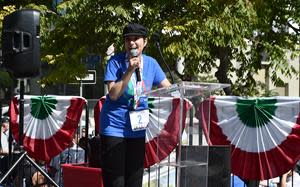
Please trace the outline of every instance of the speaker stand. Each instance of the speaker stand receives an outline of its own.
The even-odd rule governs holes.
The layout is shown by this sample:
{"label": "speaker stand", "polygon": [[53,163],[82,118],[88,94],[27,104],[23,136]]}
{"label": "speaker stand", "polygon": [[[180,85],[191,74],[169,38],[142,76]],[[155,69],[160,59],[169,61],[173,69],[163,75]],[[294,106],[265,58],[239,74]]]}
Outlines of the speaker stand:
{"label": "speaker stand", "polygon": [[[50,183],[56,187],[59,187],[51,177],[37,164],[36,164],[34,160],[28,156],[26,151],[24,151],[23,142],[23,136],[24,116],[24,79],[21,79],[20,82],[20,89],[19,108],[19,140],[17,148],[21,154],[21,156],[20,157],[8,171],[0,181],[0,184],[2,184],[5,179],[12,173],[19,164],[21,164],[22,167],[24,164],[23,162],[25,158],[30,164],[31,164],[49,181],[50,181]],[[23,177],[23,172],[21,172],[22,174],[21,176]]]}

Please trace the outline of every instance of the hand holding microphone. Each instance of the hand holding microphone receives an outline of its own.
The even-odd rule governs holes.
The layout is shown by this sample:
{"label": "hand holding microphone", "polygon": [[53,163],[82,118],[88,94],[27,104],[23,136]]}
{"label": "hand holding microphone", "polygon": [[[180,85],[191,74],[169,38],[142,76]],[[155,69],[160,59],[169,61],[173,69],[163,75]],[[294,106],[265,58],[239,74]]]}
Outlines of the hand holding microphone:
{"label": "hand holding microphone", "polygon": [[[140,82],[141,80],[140,72],[140,68],[138,66],[135,70],[136,76],[137,78],[137,82]],[[134,48],[130,50],[131,57],[138,57],[138,50],[135,48]]]}

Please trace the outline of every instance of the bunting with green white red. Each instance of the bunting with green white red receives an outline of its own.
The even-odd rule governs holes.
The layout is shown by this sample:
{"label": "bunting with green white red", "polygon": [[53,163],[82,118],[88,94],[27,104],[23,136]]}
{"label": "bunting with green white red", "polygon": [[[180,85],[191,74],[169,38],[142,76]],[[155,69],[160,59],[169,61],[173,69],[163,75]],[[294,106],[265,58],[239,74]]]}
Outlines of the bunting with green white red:
{"label": "bunting with green white red", "polygon": [[[148,97],[149,114],[149,123],[146,132],[145,145],[145,149],[144,168],[148,168],[153,165],[161,161],[167,157],[175,149],[179,142],[180,124],[180,118],[181,106],[182,108],[182,124],[180,125],[185,125],[186,116],[187,112],[192,106],[192,104],[189,100],[171,97]],[[94,108],[94,114],[96,129],[99,129],[100,121],[100,116],[99,114],[105,101],[105,96],[98,100]]]}
{"label": "bunting with green white red", "polygon": [[[84,98],[76,96],[62,96],[50,95],[42,96],[24,95],[24,111],[23,142],[24,149],[27,151],[28,155],[35,159],[48,162],[52,158],[68,147],[78,126],[81,117],[82,111],[87,102]],[[19,121],[20,115],[19,96],[15,96],[10,104],[11,130],[16,141],[19,141]]]}
{"label": "bunting with green white red", "polygon": [[[203,126],[210,145],[231,145],[231,159],[232,173],[246,180],[260,180],[273,178],[281,175],[292,169],[300,157],[300,121],[299,117],[300,107],[300,97],[271,97],[249,98],[233,96],[217,96],[209,99],[202,103],[199,109],[203,117]],[[208,120],[206,116],[210,117],[210,126],[204,121]],[[209,110],[211,115],[206,115]]]}

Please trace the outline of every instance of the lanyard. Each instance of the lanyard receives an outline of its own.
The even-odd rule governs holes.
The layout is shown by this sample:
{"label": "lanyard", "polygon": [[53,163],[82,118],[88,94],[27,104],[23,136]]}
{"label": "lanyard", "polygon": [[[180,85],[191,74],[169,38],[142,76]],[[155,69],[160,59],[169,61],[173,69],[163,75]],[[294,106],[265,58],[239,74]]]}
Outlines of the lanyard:
{"label": "lanyard", "polygon": [[[134,72],[131,77],[130,80],[133,86],[134,93],[134,97],[133,108],[136,109],[138,107],[139,103],[139,99],[143,90],[142,88],[143,74],[143,57],[141,56],[140,72],[141,81],[137,82],[137,76]],[[129,65],[129,63],[127,59],[126,62],[127,68]]]}

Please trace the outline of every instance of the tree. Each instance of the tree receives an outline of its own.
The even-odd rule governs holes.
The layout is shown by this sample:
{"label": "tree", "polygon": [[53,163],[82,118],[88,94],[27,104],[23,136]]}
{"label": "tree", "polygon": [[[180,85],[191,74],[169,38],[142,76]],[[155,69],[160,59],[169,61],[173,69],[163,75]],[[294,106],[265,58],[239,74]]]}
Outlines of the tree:
{"label": "tree", "polygon": [[[254,77],[262,67],[262,54],[266,54],[270,62],[271,78],[274,85],[280,85],[282,81],[279,74],[290,77],[299,73],[288,63],[286,52],[291,52],[293,58],[299,55],[297,49],[299,40],[300,2],[289,0],[277,1],[265,0],[232,0],[228,1],[222,0],[191,0],[161,1],[157,0],[144,2],[139,0],[130,2],[118,0],[114,1],[94,0],[74,0],[64,2],[54,9],[43,9],[42,34],[41,38],[43,62],[48,65],[49,74],[41,80],[41,84],[48,85],[73,81],[78,77],[84,77],[86,72],[85,66],[80,60],[88,54],[101,54],[104,61],[106,48],[114,43],[118,52],[123,48],[122,29],[126,23],[135,21],[144,24],[149,30],[150,35],[157,31],[161,37],[161,44],[165,58],[173,70],[178,57],[184,57],[185,70],[181,79],[195,81],[210,81],[233,84],[231,89],[226,89],[226,94],[243,95],[259,95],[259,85]],[[147,53],[159,59],[157,51],[151,40],[147,49]],[[214,80],[203,79],[203,75],[213,72],[217,68]]]}
{"label": "tree", "polygon": [[[168,31],[164,38],[166,48],[165,53],[168,57],[169,61],[176,61],[172,57],[185,56],[185,73],[190,77],[197,77],[198,73],[208,73],[214,68],[219,68],[215,75],[219,82],[224,83],[232,83],[232,90],[234,95],[255,95],[259,94],[257,81],[254,77],[262,67],[261,63],[262,59],[261,57],[263,52],[268,54],[268,59],[271,63],[269,68],[273,70],[271,77],[274,84],[278,85],[282,84],[279,73],[289,77],[293,75],[297,75],[296,69],[288,63],[286,53],[288,51],[292,52],[292,56],[295,57],[299,55],[297,49],[299,38],[299,2],[291,1],[224,1],[220,0],[210,1],[192,1],[179,2],[165,6],[158,6],[161,10],[161,14],[165,15],[160,22],[164,29]],[[240,62],[237,69],[233,64],[234,61]],[[231,94],[231,90],[226,89],[227,94]],[[287,28],[293,28],[293,33]],[[291,23],[298,25],[293,27]],[[238,79],[233,81],[234,76]]]}

